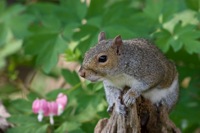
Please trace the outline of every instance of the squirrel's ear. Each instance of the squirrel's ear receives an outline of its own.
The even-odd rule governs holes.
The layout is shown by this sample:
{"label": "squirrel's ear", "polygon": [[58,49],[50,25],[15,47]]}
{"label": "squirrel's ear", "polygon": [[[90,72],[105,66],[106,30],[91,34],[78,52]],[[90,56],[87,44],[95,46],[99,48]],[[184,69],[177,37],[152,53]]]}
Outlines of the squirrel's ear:
{"label": "squirrel's ear", "polygon": [[115,48],[115,46],[119,47],[123,44],[122,39],[120,35],[119,35],[115,37],[113,41],[113,44],[112,44]]}
{"label": "squirrel's ear", "polygon": [[105,32],[100,32],[98,36],[98,42],[99,42],[106,39],[105,34]]}

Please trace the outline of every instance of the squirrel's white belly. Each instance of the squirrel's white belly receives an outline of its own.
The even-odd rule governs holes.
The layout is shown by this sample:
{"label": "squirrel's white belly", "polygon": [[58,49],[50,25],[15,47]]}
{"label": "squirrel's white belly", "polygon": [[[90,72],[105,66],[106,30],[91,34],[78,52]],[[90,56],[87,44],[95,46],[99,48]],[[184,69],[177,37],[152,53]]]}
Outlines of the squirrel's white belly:
{"label": "squirrel's white belly", "polygon": [[170,87],[166,88],[159,89],[155,87],[156,88],[153,88],[150,90],[144,93],[142,93],[143,96],[151,101],[153,102],[151,103],[156,103],[162,100],[166,100],[164,101],[169,105],[173,104],[178,97],[177,92],[176,94],[178,87],[178,80],[179,79],[175,78]]}

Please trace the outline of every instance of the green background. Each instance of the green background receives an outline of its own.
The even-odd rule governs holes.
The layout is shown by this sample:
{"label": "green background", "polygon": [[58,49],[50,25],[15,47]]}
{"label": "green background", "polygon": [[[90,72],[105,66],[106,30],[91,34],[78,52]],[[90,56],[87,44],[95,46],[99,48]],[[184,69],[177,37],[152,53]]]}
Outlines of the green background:
{"label": "green background", "polygon": [[[150,39],[164,52],[167,57],[175,62],[179,71],[180,87],[180,99],[170,115],[171,118],[180,129],[185,133],[199,132],[200,128],[200,29],[200,4],[199,0],[89,0],[85,1],[75,0],[0,0],[0,98],[8,111],[12,115],[7,120],[15,125],[6,132],[11,133],[63,133],[67,131],[70,133],[92,133],[98,120],[108,116],[106,111],[107,105],[101,83],[92,84],[86,81],[82,82],[76,72],[65,68],[58,67],[57,64],[59,55],[62,54],[67,62],[75,62],[80,64],[86,51],[97,42],[97,36],[100,31],[105,31],[108,38],[113,38],[117,35],[121,35],[123,39],[140,38]],[[49,125],[49,119],[45,118],[43,122],[39,123],[35,114],[32,113],[31,104],[37,98],[45,98],[48,100],[54,100],[60,91],[68,95],[69,102],[64,112],[60,117],[56,116],[54,125]],[[57,87],[52,90],[46,91],[44,89],[45,84],[50,84],[43,81],[48,78],[57,79],[62,76],[68,84],[70,89],[66,89],[62,86]],[[31,72],[40,76],[32,76],[34,82],[24,83]]]}

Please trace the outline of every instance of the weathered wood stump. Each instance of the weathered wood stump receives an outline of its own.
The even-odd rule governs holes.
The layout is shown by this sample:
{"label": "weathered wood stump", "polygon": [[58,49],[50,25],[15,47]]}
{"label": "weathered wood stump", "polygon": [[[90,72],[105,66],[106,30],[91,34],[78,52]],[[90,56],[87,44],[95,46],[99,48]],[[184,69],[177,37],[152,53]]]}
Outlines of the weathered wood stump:
{"label": "weathered wood stump", "polygon": [[[134,104],[129,108],[127,108],[127,115],[125,116],[119,114],[114,111],[112,112],[110,118],[108,119],[106,118],[100,119],[95,128],[94,133],[180,133],[180,131],[175,125],[169,118],[168,113],[165,107],[160,106],[159,108],[151,103],[150,101],[140,96],[141,97],[137,98],[136,103]],[[126,93],[122,93],[122,95],[124,94]]]}

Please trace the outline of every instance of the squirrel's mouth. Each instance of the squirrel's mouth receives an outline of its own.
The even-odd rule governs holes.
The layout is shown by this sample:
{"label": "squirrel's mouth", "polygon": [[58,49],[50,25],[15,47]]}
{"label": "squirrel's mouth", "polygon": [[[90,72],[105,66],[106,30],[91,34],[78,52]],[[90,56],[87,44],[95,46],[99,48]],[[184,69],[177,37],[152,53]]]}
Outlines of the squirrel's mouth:
{"label": "squirrel's mouth", "polygon": [[86,68],[83,66],[82,65],[79,71],[79,75],[84,78],[92,82],[96,82],[104,80],[102,79],[103,77],[104,76],[100,73],[94,70],[89,68]]}
{"label": "squirrel's mouth", "polygon": [[92,82],[95,82],[102,81],[102,78],[98,76],[93,75],[91,76],[85,77],[86,79]]}

